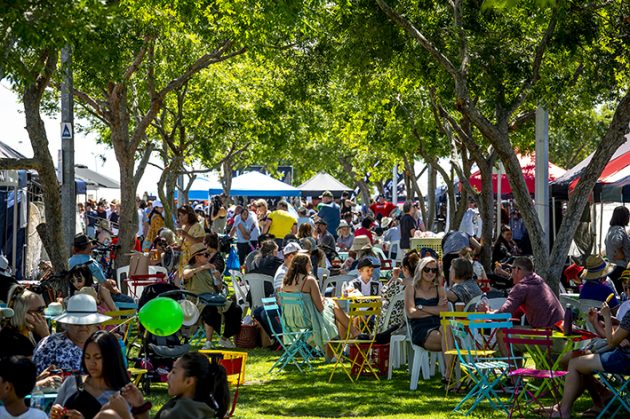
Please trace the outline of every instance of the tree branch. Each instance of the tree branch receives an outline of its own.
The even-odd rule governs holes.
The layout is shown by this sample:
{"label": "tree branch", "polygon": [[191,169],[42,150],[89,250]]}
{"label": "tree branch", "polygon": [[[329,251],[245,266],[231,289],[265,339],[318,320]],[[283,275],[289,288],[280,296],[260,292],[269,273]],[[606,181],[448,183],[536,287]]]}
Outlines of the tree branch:
{"label": "tree branch", "polygon": [[143,152],[142,157],[136,169],[136,173],[134,175],[134,185],[138,185],[144,173],[152,153],[154,149],[154,144],[150,142],[147,145],[147,146]]}
{"label": "tree branch", "polygon": [[88,94],[73,87],[73,95],[83,104],[90,107],[94,112],[95,116],[97,116],[103,121],[107,123],[108,120],[107,115],[97,100],[93,98]]}
{"label": "tree branch", "polygon": [[138,69],[143,60],[145,55],[147,51],[147,47],[150,48],[153,43],[154,38],[148,35],[146,35],[143,40],[143,44],[131,65],[126,69],[123,75],[123,81],[128,82],[132,76]]}
{"label": "tree branch", "polygon": [[41,166],[40,162],[33,158],[16,159],[12,158],[2,158],[0,161],[0,170],[39,170]]}
{"label": "tree branch", "polygon": [[386,15],[403,29],[410,35],[426,50],[443,66],[446,71],[454,77],[458,77],[460,75],[458,71],[449,59],[418,30],[414,25],[401,15],[390,7],[384,0],[376,0],[377,3]]}

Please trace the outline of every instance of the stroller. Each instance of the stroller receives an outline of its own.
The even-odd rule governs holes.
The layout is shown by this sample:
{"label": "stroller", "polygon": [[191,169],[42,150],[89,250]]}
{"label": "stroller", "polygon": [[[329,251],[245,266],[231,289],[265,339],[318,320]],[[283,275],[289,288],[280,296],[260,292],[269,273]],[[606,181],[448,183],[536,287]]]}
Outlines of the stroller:
{"label": "stroller", "polygon": [[[172,368],[174,361],[185,353],[190,352],[191,347],[190,342],[198,328],[201,318],[193,326],[183,326],[174,334],[167,336],[157,336],[147,331],[143,326],[139,325],[139,335],[141,342],[138,357],[134,359],[136,367],[147,370],[146,374],[142,377],[141,386],[145,394],[150,394],[150,382],[166,382],[168,373]],[[205,305],[218,304],[219,299],[212,301],[180,288],[170,283],[157,283],[146,287],[143,291],[138,304],[139,311],[147,303],[156,297],[167,297],[179,302],[183,300],[191,301],[201,312]]]}

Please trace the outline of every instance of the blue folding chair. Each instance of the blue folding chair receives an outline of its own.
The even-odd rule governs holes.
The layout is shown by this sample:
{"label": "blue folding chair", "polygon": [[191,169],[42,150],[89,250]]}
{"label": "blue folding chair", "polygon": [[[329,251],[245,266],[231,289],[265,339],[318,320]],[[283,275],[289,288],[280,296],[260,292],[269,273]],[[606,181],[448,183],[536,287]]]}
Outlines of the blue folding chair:
{"label": "blue folding chair", "polygon": [[[603,418],[604,416],[614,418],[617,414],[623,408],[627,414],[630,414],[630,389],[628,385],[630,382],[630,377],[627,375],[610,373],[603,371],[597,371],[601,382],[612,392],[613,396],[608,402],[597,417],[597,419]],[[614,403],[618,403],[618,405],[614,411],[612,411]]]}
{"label": "blue folding chair", "polygon": [[[498,395],[495,388],[506,380],[510,365],[501,358],[491,358],[478,356],[477,343],[481,339],[486,342],[494,337],[499,329],[512,327],[509,313],[495,314],[473,314],[468,317],[468,323],[456,320],[451,320],[451,327],[458,359],[461,367],[471,380],[472,385],[468,393],[452,411],[456,412],[469,400],[473,401],[472,405],[464,415],[470,414],[483,400],[487,400],[494,410],[502,410],[508,415],[508,410]],[[472,334],[474,342],[469,338]]]}
{"label": "blue folding chair", "polygon": [[[280,345],[283,351],[282,355],[275,362],[269,370],[270,373],[275,369],[280,372],[289,364],[295,365],[300,372],[304,372],[305,365],[309,369],[313,369],[310,360],[312,356],[306,341],[310,335],[310,330],[289,331],[284,322],[277,302],[274,296],[260,300],[267,315],[267,320],[273,337]],[[280,325],[281,330],[277,330],[277,325]],[[278,322],[274,325],[272,318]]]}

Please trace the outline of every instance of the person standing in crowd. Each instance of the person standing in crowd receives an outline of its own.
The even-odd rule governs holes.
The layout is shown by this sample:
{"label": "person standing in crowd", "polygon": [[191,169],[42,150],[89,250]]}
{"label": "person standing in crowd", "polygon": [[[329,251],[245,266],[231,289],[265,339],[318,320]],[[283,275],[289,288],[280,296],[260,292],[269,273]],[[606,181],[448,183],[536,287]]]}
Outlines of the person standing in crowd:
{"label": "person standing in crowd", "polygon": [[148,216],[148,225],[149,225],[145,239],[142,246],[144,252],[148,252],[153,242],[157,236],[160,230],[165,224],[163,213],[164,209],[161,201],[157,200],[153,202],[151,211]]}
{"label": "person standing in crowd", "polygon": [[177,232],[180,249],[181,251],[180,264],[178,272],[182,272],[187,262],[190,258],[190,250],[193,245],[197,243],[202,243],[205,237],[205,231],[202,225],[198,220],[196,213],[190,205],[183,205],[177,209]]}
{"label": "person standing in crowd", "polygon": [[338,204],[334,202],[333,195],[330,191],[325,191],[321,196],[322,201],[319,206],[318,217],[325,220],[327,224],[328,231],[332,234],[335,239],[337,238],[337,228],[339,225],[341,217],[341,210]]}
{"label": "person standing in crowd", "polygon": [[304,207],[299,207],[297,211],[298,213],[298,229],[302,224],[306,223],[311,225],[314,226],[314,222],[312,218],[307,215],[307,209]]}
{"label": "person standing in crowd", "polygon": [[221,196],[216,194],[211,201],[210,208],[210,215],[211,231],[219,234],[223,234],[225,233],[227,218],[227,211],[225,207]]}
{"label": "person standing in crowd", "polygon": [[118,199],[111,200],[110,207],[109,219],[111,230],[113,235],[118,235],[119,225],[119,215],[120,205]]}
{"label": "person standing in crowd", "polygon": [[86,203],[85,217],[86,233],[90,238],[96,238],[96,226],[98,215],[95,209],[95,205],[93,201],[89,200]]}
{"label": "person standing in crowd", "polygon": [[229,234],[232,238],[236,233],[236,242],[240,264],[243,265],[246,257],[250,252],[256,248],[258,236],[258,225],[256,217],[250,213],[246,207],[241,212],[240,216],[235,217],[233,225]]}
{"label": "person standing in crowd", "polygon": [[380,221],[384,217],[389,217],[392,212],[397,208],[392,202],[386,201],[385,196],[381,194],[378,196],[377,201],[370,205],[369,207],[373,214],[376,220]]}
{"label": "person standing in crowd", "polygon": [[408,251],[411,247],[410,239],[414,237],[416,230],[417,225],[416,224],[415,215],[416,209],[410,201],[406,201],[403,205],[403,215],[400,222],[400,249],[404,252]]}
{"label": "person standing in crowd", "polygon": [[469,198],[468,207],[463,216],[460,224],[459,231],[463,232],[467,234],[472,237],[479,238],[481,237],[482,227],[482,222],[476,202],[471,198]]}
{"label": "person standing in crowd", "polygon": [[615,269],[608,275],[615,285],[617,292],[621,291],[620,277],[630,261],[630,239],[625,231],[630,221],[630,211],[625,206],[617,206],[614,210],[609,223],[610,225],[608,232],[605,239],[606,255],[608,260],[615,265]]}
{"label": "person standing in crowd", "polygon": [[318,219],[316,222],[317,244],[324,252],[329,261],[331,261],[336,253],[336,242],[334,237],[330,233],[327,228],[326,219]]}
{"label": "person standing in crowd", "polygon": [[345,191],[343,191],[341,195],[340,204],[340,210],[341,218],[345,218],[345,215],[349,213],[351,214],[354,206],[353,202],[350,200],[350,196],[349,192]]}
{"label": "person standing in crowd", "polygon": [[288,212],[288,203],[283,200],[278,202],[276,210],[272,212],[268,215],[269,222],[264,233],[274,235],[278,247],[282,246],[282,242],[284,237],[289,234],[297,235],[297,219]]}

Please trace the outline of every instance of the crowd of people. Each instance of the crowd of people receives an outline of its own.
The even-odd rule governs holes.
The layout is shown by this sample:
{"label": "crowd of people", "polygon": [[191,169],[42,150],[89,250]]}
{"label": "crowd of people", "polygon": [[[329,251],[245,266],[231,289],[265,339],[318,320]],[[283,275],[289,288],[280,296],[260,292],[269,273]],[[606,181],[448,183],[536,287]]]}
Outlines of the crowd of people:
{"label": "crowd of people", "polygon": [[[440,314],[456,306],[475,311],[507,313],[532,328],[558,328],[565,318],[565,308],[545,280],[536,274],[533,259],[527,255],[527,236],[516,210],[506,217],[492,248],[492,265],[485,270],[478,258],[481,247],[478,213],[471,202],[460,228],[449,232],[442,237],[442,258],[432,248],[413,249],[411,238],[423,236],[425,228],[417,205],[406,201],[401,208],[380,197],[369,206],[357,207],[346,195],[336,199],[326,190],[318,204],[296,202],[297,208],[280,199],[272,212],[266,199],[226,208],[219,197],[208,204],[195,203],[178,207],[172,224],[166,222],[161,202],[138,203],[138,243],[153,255],[150,262],[167,268],[172,284],[201,297],[225,295],[226,260],[233,240],[237,246],[232,256],[242,272],[273,276],[273,285],[265,288],[265,296],[276,296],[288,323],[312,329],[312,344],[323,352],[327,362],[336,362],[328,343],[340,336],[357,336],[359,332],[337,301],[323,290],[319,267],[332,275],[350,275],[343,287],[350,295],[378,296],[391,316],[381,318],[376,331],[382,336],[409,333],[412,342],[430,351],[446,352],[453,338],[441,324]],[[120,302],[135,303],[90,255],[96,239],[105,227],[99,220],[109,220],[108,233],[113,233],[117,202],[112,202],[108,216],[105,202],[85,207],[85,231],[76,235],[70,260],[69,294],[64,301],[52,301],[47,308],[42,296],[16,284],[1,298],[10,310],[0,329],[0,401],[0,417],[42,416],[23,402],[34,387],[52,386],[58,390],[50,417],[147,417],[151,405],[130,381],[118,335],[100,326]],[[630,374],[630,302],[624,300],[630,289],[630,241],[626,231],[630,213],[624,206],[615,209],[606,240],[606,258],[594,254],[564,270],[564,283],[576,286],[582,299],[600,302],[587,316],[603,344],[573,353],[563,361],[568,371],[562,401],[546,410],[550,415],[568,417],[575,400],[585,388],[594,396],[591,412],[603,406],[609,394],[596,384],[593,373],[600,370]],[[223,416],[227,408],[227,385],[223,369],[203,355],[190,351],[177,359],[168,373],[169,400],[157,413],[158,418]],[[203,349],[236,347],[232,339],[240,333],[243,310],[237,299],[227,298],[222,306],[205,304],[197,321],[205,330]],[[271,338],[278,330],[277,319],[268,318],[266,311],[259,307],[252,314]],[[484,295],[504,297],[504,302],[494,310],[483,304],[472,304]],[[283,294],[300,293],[304,300],[303,310],[294,305],[282,306]],[[386,275],[383,268],[390,256],[400,263]],[[52,334],[45,317],[52,318],[62,327]],[[499,340],[499,349],[507,355],[509,349]],[[443,378],[448,381],[452,375],[449,369]]]}

